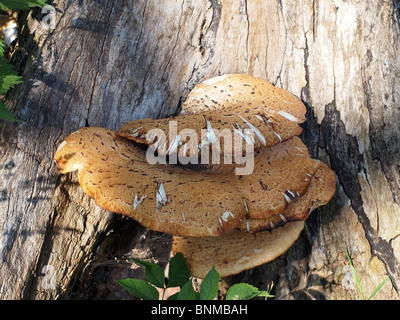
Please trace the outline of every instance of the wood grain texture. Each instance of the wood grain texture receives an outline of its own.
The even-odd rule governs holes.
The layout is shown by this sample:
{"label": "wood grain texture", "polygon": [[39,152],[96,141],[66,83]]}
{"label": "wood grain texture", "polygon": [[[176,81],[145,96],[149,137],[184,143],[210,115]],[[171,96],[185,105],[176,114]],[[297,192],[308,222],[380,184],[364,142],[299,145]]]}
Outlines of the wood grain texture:
{"label": "wood grain texture", "polygon": [[[114,276],[111,268],[96,267],[96,259],[106,259],[122,251],[103,242],[105,233],[113,224],[114,215],[99,209],[77,186],[76,175],[59,176],[51,160],[58,144],[70,133],[86,125],[104,127],[115,130],[128,121],[141,118],[159,118],[176,114],[191,88],[205,79],[228,73],[246,73],[263,78],[301,98],[306,103],[308,120],[302,137],[313,156],[328,162],[336,172],[339,181],[338,192],[329,205],[311,215],[300,238],[286,254],[273,262],[228,279],[232,282],[247,281],[263,289],[267,281],[274,281],[276,299],[359,299],[345,255],[345,247],[349,250],[367,295],[388,275],[392,277],[375,297],[383,299],[399,299],[400,220],[399,125],[400,108],[399,31],[397,2],[389,0],[355,1],[325,0],[211,1],[86,1],[56,0],[56,28],[50,32],[39,23],[42,16],[38,10],[20,17],[25,23],[13,60],[26,81],[8,95],[8,104],[23,124],[0,122],[0,250],[1,254],[0,299],[35,299],[116,297],[115,292],[100,288],[99,282]],[[46,264],[54,267],[55,289],[43,289],[43,268]],[[132,245],[123,252],[135,256],[138,244],[127,241]],[[117,238],[132,236],[132,228],[121,232]],[[156,249],[154,259],[166,259]],[[101,255],[98,250],[105,247],[111,249]],[[97,292],[89,291],[96,284]]]}

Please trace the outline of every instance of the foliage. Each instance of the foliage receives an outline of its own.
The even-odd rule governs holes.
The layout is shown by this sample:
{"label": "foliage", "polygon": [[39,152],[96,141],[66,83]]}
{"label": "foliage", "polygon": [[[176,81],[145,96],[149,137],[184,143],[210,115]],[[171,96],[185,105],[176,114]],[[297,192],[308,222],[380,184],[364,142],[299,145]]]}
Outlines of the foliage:
{"label": "foliage", "polygon": [[261,291],[255,287],[249,284],[244,283],[240,283],[232,286],[228,291],[225,299],[228,300],[249,300],[258,296],[263,297],[266,299],[273,297],[270,293],[272,289],[272,286],[268,286],[267,291]]}
{"label": "foliage", "polygon": [[[12,66],[4,59],[4,44],[0,38],[0,97],[4,95],[8,90],[12,86],[21,82],[20,77],[16,75],[14,70]],[[0,119],[4,119],[12,121],[18,121],[6,107],[0,98]]]}
{"label": "foliage", "polygon": [[25,10],[36,6],[41,7],[45,5],[47,0],[1,0],[0,3],[0,8],[3,10]]}
{"label": "foliage", "polygon": [[[4,43],[0,38],[0,119],[20,122],[13,115],[6,107],[2,99],[2,97],[8,92],[9,88],[17,84],[21,83],[19,75],[17,76],[13,68],[7,61],[4,57]],[[0,9],[5,10],[23,10],[28,9],[32,7],[39,6],[41,7],[45,5],[46,0],[0,0]]]}
{"label": "foliage", "polygon": [[[187,265],[186,260],[182,253],[178,253],[170,259],[168,278],[164,279],[164,271],[160,266],[150,262],[133,259],[132,260],[145,268],[145,280],[135,279],[129,278],[118,281],[124,288],[139,299],[148,300],[159,300],[159,292],[156,288],[163,289],[163,299],[166,288],[180,287],[180,291],[168,298],[168,300],[212,300],[218,295],[218,286],[220,279],[220,275],[213,266],[201,283],[199,292],[195,291],[189,269]],[[225,300],[248,300],[260,296],[265,297],[265,299],[273,297],[270,293],[272,287],[268,287],[268,291],[261,291],[251,285],[244,283],[240,283],[232,286],[228,291]]]}
{"label": "foliage", "polygon": [[[346,255],[349,262],[350,268],[356,285],[360,293],[362,300],[365,300],[365,298],[362,286],[361,285],[360,281],[355,268],[353,264],[352,260],[347,250],[346,251]],[[375,294],[379,291],[389,278],[391,276],[387,276],[376,288],[367,300],[371,300]]]}

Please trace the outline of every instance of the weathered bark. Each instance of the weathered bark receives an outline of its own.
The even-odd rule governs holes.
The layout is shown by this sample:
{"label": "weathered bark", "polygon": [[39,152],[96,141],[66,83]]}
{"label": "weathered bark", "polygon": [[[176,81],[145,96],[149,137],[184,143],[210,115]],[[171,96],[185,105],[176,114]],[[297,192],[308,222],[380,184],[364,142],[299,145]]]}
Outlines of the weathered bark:
{"label": "weathered bark", "polygon": [[[388,0],[356,1],[327,0],[209,1],[61,1],[54,1],[57,8],[56,28],[50,32],[40,25],[40,13],[28,16],[15,56],[18,69],[22,70],[25,81],[9,95],[10,105],[23,124],[0,123],[0,205],[1,247],[0,299],[121,298],[124,292],[107,280],[140,274],[121,259],[127,255],[134,255],[165,263],[168,257],[169,236],[147,232],[132,221],[101,210],[80,189],[75,175],[60,176],[52,161],[58,143],[70,133],[85,125],[117,129],[124,123],[133,119],[149,117],[164,117],[178,112],[181,102],[193,86],[207,78],[227,73],[246,73],[264,78],[302,98],[308,109],[308,120],[302,137],[314,156],[329,163],[338,176],[338,190],[330,204],[312,214],[301,237],[287,253],[273,262],[227,279],[228,283],[246,281],[263,289],[269,280],[274,282],[276,299],[355,299],[360,298],[344,252],[349,250],[367,296],[389,274],[390,279],[375,297],[383,299],[398,299],[400,287],[399,263],[400,255],[400,148],[398,120],[400,116],[399,28],[396,10],[397,1]],[[46,265],[54,280],[43,274]]]}

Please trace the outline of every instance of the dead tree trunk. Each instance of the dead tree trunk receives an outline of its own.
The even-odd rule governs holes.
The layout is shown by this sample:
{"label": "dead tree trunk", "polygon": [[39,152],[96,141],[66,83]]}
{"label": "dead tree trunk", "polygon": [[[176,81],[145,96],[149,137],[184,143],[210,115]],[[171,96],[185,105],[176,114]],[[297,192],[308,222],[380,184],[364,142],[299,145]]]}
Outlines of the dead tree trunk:
{"label": "dead tree trunk", "polygon": [[0,299],[119,298],[124,294],[106,280],[131,276],[130,266],[120,260],[126,254],[166,262],[169,236],[151,233],[133,222],[102,210],[79,189],[75,175],[60,176],[52,160],[57,145],[70,133],[84,126],[99,126],[115,129],[134,118],[163,117],[176,113],[191,88],[206,78],[228,73],[245,73],[261,77],[301,97],[308,109],[308,120],[302,137],[315,156],[329,163],[338,176],[338,192],[328,206],[312,214],[301,237],[287,253],[273,262],[227,279],[229,283],[244,281],[262,288],[273,280],[276,299],[359,299],[344,250],[349,250],[367,296],[389,274],[390,279],[375,297],[383,299],[399,299],[400,283],[399,265],[400,255],[400,131],[398,122],[400,117],[399,25],[397,21],[397,1],[387,0],[358,1],[302,0],[235,1],[231,0],[187,1],[120,0],[78,1],[55,0],[55,29],[49,30],[40,23],[40,12],[28,15],[14,57],[16,66],[26,80],[9,94],[9,105],[23,124],[0,122],[0,204],[1,248]]}

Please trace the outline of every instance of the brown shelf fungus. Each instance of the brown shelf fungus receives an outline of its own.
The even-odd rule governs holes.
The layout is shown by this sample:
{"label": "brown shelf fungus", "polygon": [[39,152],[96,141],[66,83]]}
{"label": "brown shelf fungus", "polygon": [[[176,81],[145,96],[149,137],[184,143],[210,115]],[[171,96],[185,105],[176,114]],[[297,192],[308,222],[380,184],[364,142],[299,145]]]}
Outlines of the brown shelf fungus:
{"label": "brown shelf fungus", "polygon": [[[158,129],[169,135],[176,136],[175,132],[171,134],[171,122],[176,120],[176,128],[174,128],[178,133],[187,128],[193,129],[198,137],[203,137],[202,130],[209,136],[215,136],[215,140],[209,141],[210,145],[216,143],[222,155],[228,150],[233,151],[237,150],[241,152],[243,148],[236,148],[229,144],[222,148],[220,137],[233,132],[242,132],[246,129],[253,130],[255,136],[254,143],[255,150],[262,146],[270,147],[278,144],[302,133],[302,128],[298,125],[305,121],[305,115],[306,109],[301,101],[290,93],[274,86],[267,81],[246,75],[233,74],[210,79],[200,84],[191,91],[183,105],[182,112],[177,116],[164,119],[146,119],[131,121],[120,128],[118,134],[136,142],[150,145],[156,142],[148,134],[151,130]],[[182,143],[177,146],[178,151],[185,148],[185,141],[181,141]],[[167,153],[172,149],[164,148],[164,152]]]}
{"label": "brown shelf fungus", "polygon": [[305,221],[298,221],[289,223],[282,227],[271,231],[265,231],[257,233],[242,232],[236,229],[230,233],[217,238],[213,237],[173,237],[172,249],[173,255],[180,251],[186,257],[188,265],[192,275],[199,278],[204,278],[209,270],[214,266],[222,278],[256,267],[273,260],[288,250],[298,238],[304,227]]}
{"label": "brown shelf fungus", "polygon": [[[115,131],[102,128],[89,127],[81,129],[67,137],[61,144],[55,156],[55,160],[61,173],[65,173],[78,170],[78,179],[83,190],[91,197],[95,199],[97,205],[106,210],[124,214],[133,218],[146,227],[150,229],[175,235],[198,236],[216,236],[229,232],[240,224],[245,217],[245,212],[243,208],[243,201],[231,187],[229,178],[221,175],[212,175],[202,172],[196,172],[177,167],[165,166],[155,166],[148,164],[144,151],[134,145],[128,140],[117,135]],[[223,226],[218,222],[222,217],[226,217]]]}
{"label": "brown shelf fungus", "polygon": [[[104,128],[83,128],[67,137],[60,145],[54,158],[62,174],[77,170],[79,182],[84,191],[104,209],[128,215],[149,229],[173,234],[173,253],[180,251],[185,255],[194,275],[202,277],[214,264],[222,276],[227,276],[272,260],[287,250],[298,237],[304,226],[304,222],[314,209],[327,203],[335,193],[336,179],[334,172],[325,164],[310,157],[307,148],[298,136],[303,131],[299,124],[305,121],[305,108],[300,99],[264,80],[244,75],[235,74],[212,78],[195,87],[184,102],[181,115],[165,119],[147,119],[131,121],[115,132]],[[216,162],[209,163],[197,162],[149,162],[148,151],[152,150],[165,155],[165,159],[171,160],[179,154],[185,156],[200,149],[208,154],[216,145],[219,152]],[[185,129],[201,139],[190,145],[192,136],[184,138]],[[195,152],[192,160],[200,159],[200,155]],[[235,161],[224,161],[232,154]],[[240,144],[235,139],[229,140],[229,136],[238,137]],[[244,171],[250,162],[250,172]],[[247,158],[239,158],[246,153]]]}

